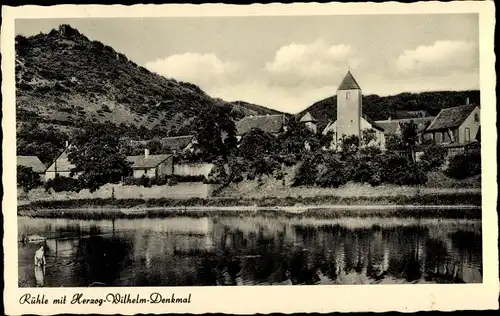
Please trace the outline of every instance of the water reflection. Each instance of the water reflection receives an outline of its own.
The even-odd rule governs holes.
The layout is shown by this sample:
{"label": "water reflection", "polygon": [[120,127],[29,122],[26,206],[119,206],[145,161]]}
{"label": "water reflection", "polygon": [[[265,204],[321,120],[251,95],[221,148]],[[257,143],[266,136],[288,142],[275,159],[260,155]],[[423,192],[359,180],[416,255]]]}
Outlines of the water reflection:
{"label": "water reflection", "polygon": [[164,219],[145,219],[102,221],[59,220],[19,218],[19,240],[35,235],[46,237],[46,271],[33,270],[33,254],[40,244],[19,242],[19,286],[88,286],[92,284],[102,284],[110,286],[153,286],[299,284],[436,283],[482,282],[481,221],[356,218],[325,220],[312,218],[230,217],[196,218],[181,217]]}

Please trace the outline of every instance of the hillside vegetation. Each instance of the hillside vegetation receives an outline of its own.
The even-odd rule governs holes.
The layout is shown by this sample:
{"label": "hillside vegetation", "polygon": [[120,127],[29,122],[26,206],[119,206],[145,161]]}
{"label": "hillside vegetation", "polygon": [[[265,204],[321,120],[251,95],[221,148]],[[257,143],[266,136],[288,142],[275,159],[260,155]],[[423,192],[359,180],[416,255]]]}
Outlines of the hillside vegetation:
{"label": "hillside vegetation", "polygon": [[67,25],[61,25],[58,30],[53,30],[47,34],[40,34],[30,37],[16,36],[16,91],[17,121],[20,123],[28,121],[39,121],[63,130],[75,128],[87,121],[94,122],[110,121],[116,124],[124,124],[151,129],[161,127],[163,133],[171,135],[185,134],[191,131],[193,119],[200,114],[207,114],[215,106],[226,106],[231,108],[233,118],[238,119],[248,115],[273,114],[278,112],[264,107],[243,102],[228,102],[210,97],[196,85],[166,78],[152,72],[128,59],[125,55],[98,41],[92,41],[78,31]]}
{"label": "hillside vegetation", "polygon": [[[432,116],[437,115],[441,109],[457,106],[464,105],[468,97],[472,104],[480,104],[480,94],[478,90],[472,90],[470,91],[443,91],[412,93],[401,93],[396,95],[381,97],[377,95],[369,95],[363,96],[363,113],[374,120],[384,120],[390,117],[396,118],[396,111],[414,111],[421,110],[426,111]],[[337,102],[336,96],[332,96],[314,103],[306,109],[297,114],[299,118],[308,111],[317,119],[320,130],[326,126],[329,120],[335,121],[337,114]]]}

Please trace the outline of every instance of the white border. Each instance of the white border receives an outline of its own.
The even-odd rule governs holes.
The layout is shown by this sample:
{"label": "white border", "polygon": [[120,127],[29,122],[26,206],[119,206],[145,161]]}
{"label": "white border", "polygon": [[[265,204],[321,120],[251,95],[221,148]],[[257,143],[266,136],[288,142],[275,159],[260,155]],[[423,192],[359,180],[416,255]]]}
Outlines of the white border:
{"label": "white border", "polygon": [[[82,5],[3,7],[2,18],[1,50],[2,54],[3,136],[4,233],[5,281],[4,301],[6,314],[98,313],[102,314],[169,313],[203,313],[216,312],[241,314],[279,312],[309,312],[400,311],[405,312],[435,310],[449,311],[454,310],[497,309],[499,295],[496,198],[497,194],[496,171],[496,116],[494,36],[494,2],[463,1],[459,2],[432,2],[405,4],[396,3],[316,4],[258,4],[246,6],[216,4],[196,5],[145,5],[123,6]],[[14,20],[18,18],[135,17],[198,16],[309,15],[450,13],[470,13],[479,12],[480,34],[480,70],[483,172],[483,244],[484,280],[483,284],[441,285],[286,286],[230,287],[112,288],[18,289],[16,221],[15,142]],[[42,294],[52,299],[65,294],[69,297],[78,292],[90,297],[102,296],[109,292],[129,293],[133,296],[137,293],[147,296],[154,291],[167,295],[174,293],[178,296],[192,294],[192,304],[124,305],[83,306],[71,305],[19,305],[18,300],[21,295],[28,292],[33,295]]]}

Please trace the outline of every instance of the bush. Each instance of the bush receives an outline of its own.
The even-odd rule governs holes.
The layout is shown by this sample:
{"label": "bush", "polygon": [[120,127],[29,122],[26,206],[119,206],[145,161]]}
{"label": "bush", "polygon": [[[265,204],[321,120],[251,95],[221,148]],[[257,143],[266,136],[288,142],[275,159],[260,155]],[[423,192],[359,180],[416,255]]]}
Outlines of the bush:
{"label": "bush", "polygon": [[78,192],[81,190],[81,186],[78,180],[73,178],[58,176],[54,178],[49,180],[45,183],[45,190],[48,191],[52,189],[56,192]]}
{"label": "bush", "polygon": [[479,151],[478,151],[468,153],[458,154],[450,158],[448,167],[445,171],[445,174],[450,177],[456,179],[464,179],[473,176],[481,174],[481,155]]}
{"label": "bush", "polygon": [[382,177],[384,165],[383,156],[379,155],[364,155],[354,158],[349,161],[352,171],[350,172],[352,181],[364,184],[367,183],[373,186],[380,185],[382,182]]}
{"label": "bush", "polygon": [[427,147],[424,151],[420,159],[420,164],[423,169],[428,172],[437,170],[439,168],[443,165],[446,158],[447,152],[446,148],[434,143]]}
{"label": "bush", "polygon": [[398,185],[417,185],[424,184],[427,180],[427,175],[418,164],[414,163],[411,159],[406,156],[395,154],[387,154],[389,155],[384,155],[383,160],[384,161],[383,165],[382,182]]}
{"label": "bush", "polygon": [[347,173],[347,169],[344,163],[334,158],[327,161],[324,165],[320,166],[320,170],[318,175],[315,181],[316,184],[322,187],[338,187],[346,183],[347,183],[349,175]]}
{"label": "bush", "polygon": [[21,187],[26,193],[42,184],[40,178],[39,174],[33,171],[34,170],[30,167],[21,166],[17,166],[17,185]]}
{"label": "bush", "polygon": [[124,179],[123,183],[126,185],[132,185],[148,187],[155,186],[160,186],[167,185],[172,186],[178,183],[193,182],[206,182],[206,177],[202,175],[188,175],[184,176],[178,175],[162,175],[151,178],[144,176],[137,178],[129,177]]}

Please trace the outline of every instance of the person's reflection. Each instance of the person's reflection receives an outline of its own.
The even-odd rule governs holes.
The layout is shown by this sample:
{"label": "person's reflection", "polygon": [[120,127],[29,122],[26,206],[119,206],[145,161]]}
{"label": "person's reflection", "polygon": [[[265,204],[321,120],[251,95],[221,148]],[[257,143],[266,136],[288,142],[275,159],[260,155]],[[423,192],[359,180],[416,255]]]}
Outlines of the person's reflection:
{"label": "person's reflection", "polygon": [[40,287],[41,287],[45,284],[44,283],[45,267],[44,265],[42,266],[35,266],[35,273],[36,285]]}
{"label": "person's reflection", "polygon": [[36,252],[34,258],[35,273],[36,285],[39,286],[43,286],[44,284],[45,265],[46,265],[44,250],[44,246],[41,246]]}

